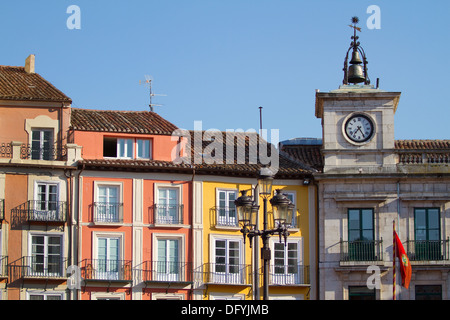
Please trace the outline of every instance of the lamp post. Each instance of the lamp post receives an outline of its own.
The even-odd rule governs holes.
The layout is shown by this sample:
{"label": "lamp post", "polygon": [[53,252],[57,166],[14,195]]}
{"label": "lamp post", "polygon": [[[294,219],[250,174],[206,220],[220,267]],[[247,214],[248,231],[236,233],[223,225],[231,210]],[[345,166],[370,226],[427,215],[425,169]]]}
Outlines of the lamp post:
{"label": "lamp post", "polygon": [[292,213],[294,206],[287,196],[281,193],[278,189],[276,195],[270,200],[273,210],[273,215],[274,229],[268,229],[268,221],[267,202],[272,192],[273,173],[267,168],[262,168],[258,178],[259,194],[263,199],[263,230],[259,230],[257,224],[257,215],[259,211],[259,207],[255,202],[256,193],[252,197],[247,195],[247,190],[241,191],[241,195],[235,202],[238,214],[238,220],[243,226],[241,230],[245,241],[247,236],[250,240],[250,244],[253,237],[260,236],[264,245],[261,250],[261,256],[263,260],[263,300],[268,300],[269,296],[269,273],[271,254],[269,246],[269,239],[271,235],[278,234],[281,242],[283,236],[286,244],[289,233],[286,226],[292,221]]}

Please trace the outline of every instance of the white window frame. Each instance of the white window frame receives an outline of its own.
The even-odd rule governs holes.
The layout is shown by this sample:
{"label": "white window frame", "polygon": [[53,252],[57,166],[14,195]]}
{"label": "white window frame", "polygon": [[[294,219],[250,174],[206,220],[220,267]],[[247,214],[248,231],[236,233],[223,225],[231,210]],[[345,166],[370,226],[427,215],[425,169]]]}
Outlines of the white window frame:
{"label": "white window frame", "polygon": [[282,193],[287,195],[288,196],[292,196],[292,199],[290,199],[293,203],[294,204],[294,208],[292,214],[292,220],[288,228],[298,228],[297,225],[297,193],[296,191],[288,190],[282,190]]}
{"label": "white window frame", "polygon": [[[43,239],[46,239],[44,243],[45,247],[44,258],[44,268],[46,263],[48,268],[48,237],[60,237],[60,258],[61,268],[60,272],[55,274],[51,273],[42,273],[43,277],[45,275],[60,277],[59,276],[63,277],[65,272],[63,263],[65,251],[64,250],[65,246],[64,245],[64,233],[56,233],[52,232],[48,233],[36,232],[30,232],[28,235],[28,256],[31,257],[33,256],[33,252],[32,247],[33,245],[32,241],[33,237],[46,237]],[[26,266],[32,269],[32,265]],[[33,262],[30,260],[30,264]],[[36,275],[37,273],[34,271]]]}
{"label": "white window frame", "polygon": [[[246,271],[240,268],[245,265],[245,248],[244,248],[242,236],[230,236],[215,234],[210,236],[210,253],[211,261],[210,274],[212,282],[216,283],[233,284],[244,284],[247,276]],[[225,272],[217,271],[216,252],[216,245],[217,241],[226,241],[227,245],[226,250]],[[239,260],[237,265],[238,267],[238,272],[230,272],[229,269],[230,266],[229,261],[229,253],[230,249],[229,244],[230,241],[238,242]]]}
{"label": "white window frame", "polygon": [[44,300],[48,300],[46,299],[50,296],[60,296],[61,298],[61,300],[65,300],[65,293],[56,291],[55,292],[43,291],[36,291],[32,290],[34,291],[27,291],[26,294],[26,299],[29,300],[30,300],[32,295],[42,295],[44,298]]}
{"label": "white window frame", "polygon": [[91,295],[91,300],[125,300],[125,297],[126,293],[124,292],[92,292]]}
{"label": "white window frame", "polygon": [[161,220],[159,220],[159,211],[156,207],[153,212],[154,216],[154,223],[158,225],[170,225],[175,224],[174,222],[184,221],[183,216],[185,210],[178,209],[183,203],[183,188],[182,184],[168,183],[154,183],[154,203],[159,205],[159,191],[165,189],[175,189],[177,192],[177,216],[174,220],[169,217],[167,213],[163,216]]}
{"label": "white window frame", "polygon": [[[136,145],[136,159],[143,159],[147,160],[152,159],[152,140],[150,139],[136,139],[135,143]],[[148,157],[139,155],[140,154],[142,150],[144,154],[147,153],[148,153]],[[143,142],[142,147],[143,147],[141,151],[140,145],[140,142]],[[146,145],[148,142],[148,146]]]}
{"label": "white window frame", "polygon": [[[185,248],[186,239],[184,234],[157,233],[152,233],[152,260],[154,264],[158,259],[158,240],[174,240],[178,241],[178,261],[179,265],[186,263]],[[175,274],[169,274],[165,273],[161,275],[161,280],[175,281],[177,276],[178,276],[180,280],[185,279],[187,275]],[[179,268],[179,272],[187,272],[186,268]],[[154,270],[158,275],[158,270]]]}
{"label": "white window frame", "polygon": [[118,188],[118,214],[117,221],[108,221],[106,218],[105,221],[95,221],[95,219],[94,218],[94,222],[99,223],[119,223],[123,222],[123,204],[123,191],[123,183],[121,182],[107,181],[95,181],[94,184],[94,202],[97,203],[101,203],[99,200],[99,189],[102,187],[113,187]]}
{"label": "white window frame", "polygon": [[[278,237],[269,239],[269,245],[272,253],[270,269],[271,269],[270,279],[270,283],[278,285],[303,284],[305,283],[304,274],[303,268],[307,267],[303,265],[303,254],[304,250],[303,245],[303,237],[289,237],[287,240],[287,245],[286,247],[283,238],[281,244],[284,248],[284,265],[285,269],[283,273],[275,274],[275,244],[280,242],[279,241]],[[293,273],[289,273],[287,258],[288,260],[288,247],[290,243],[297,243],[297,260],[294,266],[296,269],[298,265],[300,269],[297,269],[297,274]]]}
{"label": "white window frame", "polygon": [[[60,182],[56,181],[35,181],[34,186],[34,197],[32,200],[35,202],[40,201],[38,198],[39,190],[39,186],[46,185],[45,198],[44,202],[45,204],[45,209],[40,210],[36,207],[33,213],[35,219],[38,220],[48,221],[53,219],[58,220],[58,215],[62,214],[62,212],[59,212],[60,192]],[[56,186],[56,210],[50,210],[48,206],[49,202],[49,186]],[[39,215],[47,215],[40,220]],[[53,217],[48,217],[50,215]]]}
{"label": "white window frame", "polygon": [[233,294],[227,293],[213,292],[215,293],[210,293],[209,298],[209,300],[245,300],[245,294]]}
{"label": "white window frame", "polygon": [[[119,244],[118,252],[118,256],[117,261],[122,261],[124,256],[124,234],[120,232],[115,233],[111,232],[99,232],[93,231],[93,248],[92,252],[94,261],[99,261],[98,240],[101,238],[118,239],[118,246]],[[119,270],[117,273],[106,271],[104,275],[102,273],[102,271],[98,270],[98,265],[95,265],[94,268],[96,274],[94,278],[98,277],[102,279],[106,277],[107,280],[116,280],[119,276]],[[101,277],[101,275],[105,277]]]}
{"label": "white window frame", "polygon": [[[32,128],[31,130],[30,143],[30,159],[37,160],[54,160],[54,155],[53,151],[55,140],[55,130],[52,128]],[[32,157],[33,155],[33,142],[38,140],[33,139],[34,132],[39,132],[40,137],[39,138],[39,158],[36,159]],[[49,148],[47,151],[44,147],[45,142],[44,138],[44,134],[45,132],[49,132],[51,134],[48,142],[49,144]],[[44,155],[45,151],[49,152],[49,159],[44,159]]]}
{"label": "white window frame", "polygon": [[229,203],[229,195],[233,193],[235,195],[235,199],[237,199],[239,194],[238,189],[230,188],[217,188],[216,191],[216,226],[223,227],[239,227],[239,224],[237,214],[237,210],[235,207],[234,213],[234,217],[230,215],[230,210],[229,206],[225,206],[225,215],[221,217],[220,195],[223,191],[225,194],[225,203]]}

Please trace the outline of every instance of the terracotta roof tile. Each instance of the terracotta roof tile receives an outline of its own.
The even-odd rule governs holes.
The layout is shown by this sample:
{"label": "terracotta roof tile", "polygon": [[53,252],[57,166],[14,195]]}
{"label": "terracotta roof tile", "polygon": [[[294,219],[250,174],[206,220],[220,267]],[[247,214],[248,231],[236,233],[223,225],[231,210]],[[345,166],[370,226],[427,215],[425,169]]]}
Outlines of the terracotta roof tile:
{"label": "terracotta roof tile", "polygon": [[58,101],[71,103],[71,99],[38,74],[36,73],[27,73],[24,67],[4,66],[0,66],[0,99],[11,100],[40,101]]}
{"label": "terracotta roof tile", "polygon": [[95,110],[72,108],[71,123],[72,130],[122,133],[146,134],[167,135],[171,135],[177,127],[154,112],[140,111],[117,111]]}

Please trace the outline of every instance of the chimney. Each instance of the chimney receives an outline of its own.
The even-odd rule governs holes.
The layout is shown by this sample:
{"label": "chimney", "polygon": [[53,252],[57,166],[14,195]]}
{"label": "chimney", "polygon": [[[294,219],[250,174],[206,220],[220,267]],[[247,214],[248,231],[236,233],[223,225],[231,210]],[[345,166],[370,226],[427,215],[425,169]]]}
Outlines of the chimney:
{"label": "chimney", "polygon": [[25,62],[25,71],[28,73],[35,73],[35,56],[36,55],[32,54],[28,56]]}

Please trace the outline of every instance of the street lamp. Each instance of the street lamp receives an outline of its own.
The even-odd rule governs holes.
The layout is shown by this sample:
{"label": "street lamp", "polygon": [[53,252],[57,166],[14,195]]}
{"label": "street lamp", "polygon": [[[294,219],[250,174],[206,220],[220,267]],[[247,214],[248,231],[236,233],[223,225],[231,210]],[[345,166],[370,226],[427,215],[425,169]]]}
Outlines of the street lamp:
{"label": "street lamp", "polygon": [[259,195],[263,197],[264,212],[263,221],[263,230],[259,230],[256,224],[259,207],[255,202],[255,195],[251,197],[247,195],[247,190],[242,191],[240,197],[234,201],[238,212],[238,220],[243,226],[241,230],[245,241],[247,236],[251,241],[253,237],[260,236],[263,242],[263,247],[261,250],[261,256],[263,260],[263,274],[264,278],[263,287],[263,299],[268,301],[269,295],[269,272],[271,253],[269,246],[269,239],[271,235],[279,234],[280,238],[284,237],[285,245],[289,234],[287,228],[292,220],[292,214],[294,206],[287,196],[281,193],[278,189],[276,194],[270,201],[273,208],[273,217],[274,229],[268,229],[268,223],[267,202],[272,192],[273,175],[269,168],[262,168],[258,177]]}

